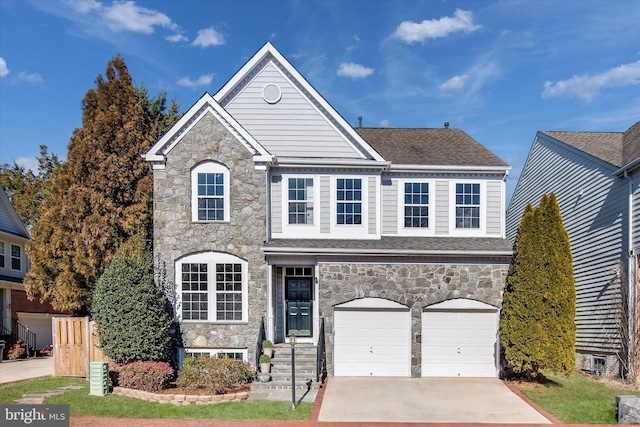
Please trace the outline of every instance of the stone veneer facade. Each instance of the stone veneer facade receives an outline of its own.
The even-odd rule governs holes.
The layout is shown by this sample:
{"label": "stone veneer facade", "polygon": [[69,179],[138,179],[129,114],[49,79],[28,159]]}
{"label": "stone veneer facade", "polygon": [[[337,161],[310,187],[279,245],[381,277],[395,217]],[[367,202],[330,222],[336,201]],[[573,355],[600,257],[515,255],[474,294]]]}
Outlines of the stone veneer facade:
{"label": "stone veneer facade", "polygon": [[333,375],[333,306],[359,298],[370,297],[383,298],[405,305],[411,310],[412,323],[411,340],[411,369],[412,377],[421,377],[421,339],[422,311],[427,306],[455,298],[465,298],[475,300],[497,307],[501,307],[503,290],[508,268],[508,261],[502,264],[426,263],[348,263],[325,262],[319,263],[319,302],[320,316],[325,318],[327,359],[328,374]]}
{"label": "stone veneer facade", "polygon": [[[187,321],[180,324],[183,346],[191,348],[210,348],[249,349],[249,355],[256,344],[261,318],[265,315],[266,301],[266,266],[261,248],[266,235],[266,172],[255,169],[251,152],[238,141],[211,113],[207,113],[182,139],[167,155],[165,170],[154,170],[154,250],[166,267],[167,279],[175,282],[175,262],[188,255],[210,251],[231,254],[248,262],[248,322],[236,323],[225,322]],[[230,180],[230,221],[202,223],[191,221],[191,169],[205,161],[215,161],[228,167]]]}

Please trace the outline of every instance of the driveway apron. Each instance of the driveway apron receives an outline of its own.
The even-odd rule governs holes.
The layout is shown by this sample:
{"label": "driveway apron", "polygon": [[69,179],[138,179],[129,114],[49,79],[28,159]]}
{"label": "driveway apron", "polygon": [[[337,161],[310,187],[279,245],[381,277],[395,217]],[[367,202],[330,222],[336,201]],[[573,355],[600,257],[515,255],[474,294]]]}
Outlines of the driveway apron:
{"label": "driveway apron", "polygon": [[499,380],[490,378],[408,378],[332,377],[328,380],[318,419],[321,422],[396,422],[419,423],[463,423],[550,424],[551,422],[514,393]]}

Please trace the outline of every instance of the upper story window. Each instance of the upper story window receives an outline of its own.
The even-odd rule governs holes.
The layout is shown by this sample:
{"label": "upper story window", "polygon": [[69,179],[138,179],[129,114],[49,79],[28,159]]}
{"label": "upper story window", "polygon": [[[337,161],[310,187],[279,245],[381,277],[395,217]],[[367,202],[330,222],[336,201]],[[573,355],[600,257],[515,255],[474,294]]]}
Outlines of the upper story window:
{"label": "upper story window", "polygon": [[5,266],[5,242],[0,241],[0,268],[4,268]]}
{"label": "upper story window", "polygon": [[314,207],[313,198],[313,178],[288,178],[288,204],[289,224],[313,224]]}
{"label": "upper story window", "polygon": [[22,251],[21,247],[17,245],[11,244],[11,269],[16,270],[22,270]]}
{"label": "upper story window", "polygon": [[246,322],[248,310],[247,303],[247,262],[232,255],[209,252],[186,257],[176,263],[177,280],[179,284],[181,303],[181,315],[183,320],[201,320],[211,322]]}
{"label": "upper story window", "polygon": [[480,228],[480,183],[456,183],[455,214],[455,220],[456,228],[469,229],[476,229]]}
{"label": "upper story window", "polygon": [[424,182],[404,182],[404,227],[411,228],[429,228],[429,184]]}
{"label": "upper story window", "polygon": [[337,220],[337,224],[342,224],[357,225],[362,224],[362,180],[358,178],[342,178],[336,180]]}
{"label": "upper story window", "polygon": [[229,170],[224,166],[220,164],[212,162],[207,162],[199,165],[194,168],[191,173],[192,191],[192,220],[201,222],[220,221],[229,221],[229,211],[230,207],[229,194]]}

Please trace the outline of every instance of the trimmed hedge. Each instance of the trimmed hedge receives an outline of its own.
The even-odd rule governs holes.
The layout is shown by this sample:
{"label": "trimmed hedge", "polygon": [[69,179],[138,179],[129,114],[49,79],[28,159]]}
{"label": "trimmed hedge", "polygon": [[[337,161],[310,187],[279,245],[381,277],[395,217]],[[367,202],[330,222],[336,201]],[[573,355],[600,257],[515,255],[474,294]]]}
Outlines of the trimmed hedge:
{"label": "trimmed hedge", "polygon": [[173,378],[174,372],[170,365],[166,362],[137,361],[135,362],[123,365],[110,366],[110,370],[114,370],[110,372],[110,376],[115,385],[123,387],[151,392],[155,392],[167,388],[169,381]]}
{"label": "trimmed hedge", "polygon": [[253,376],[253,372],[246,363],[236,360],[224,357],[220,358],[212,357],[185,358],[182,367],[178,374],[176,385],[181,388],[188,389],[210,389],[213,394],[224,394],[233,390],[237,384],[245,384],[251,382]]}

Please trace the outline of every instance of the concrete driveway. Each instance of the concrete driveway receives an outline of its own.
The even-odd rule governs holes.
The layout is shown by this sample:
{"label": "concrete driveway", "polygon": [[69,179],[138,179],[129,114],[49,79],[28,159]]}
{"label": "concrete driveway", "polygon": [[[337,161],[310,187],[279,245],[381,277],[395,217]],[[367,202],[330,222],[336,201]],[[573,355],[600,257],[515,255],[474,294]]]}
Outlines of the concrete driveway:
{"label": "concrete driveway", "polygon": [[388,378],[352,377],[329,377],[318,419],[321,422],[395,422],[418,423],[491,423],[514,424],[550,424],[551,422],[511,391],[499,379],[483,378]]}
{"label": "concrete driveway", "polygon": [[9,383],[22,380],[47,376],[52,376],[54,373],[53,357],[41,357],[37,358],[23,359],[12,361],[4,361],[0,362],[0,384]]}

